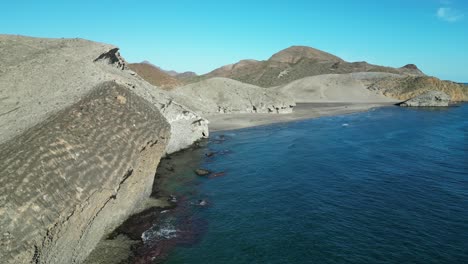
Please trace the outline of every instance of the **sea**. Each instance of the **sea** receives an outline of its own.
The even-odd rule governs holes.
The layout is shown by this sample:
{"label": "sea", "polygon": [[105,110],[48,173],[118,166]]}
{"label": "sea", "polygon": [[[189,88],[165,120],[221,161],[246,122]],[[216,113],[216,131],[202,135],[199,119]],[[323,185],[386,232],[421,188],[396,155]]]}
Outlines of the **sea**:
{"label": "sea", "polygon": [[[402,108],[394,106],[373,109],[366,112],[215,133],[197,155],[203,155],[195,166],[212,171],[213,175],[206,177],[194,176],[189,185],[185,184],[172,190],[176,196],[184,197],[181,202],[184,213],[171,215],[153,230],[157,241],[151,246],[158,249],[158,242],[176,241],[164,253],[164,259],[152,258],[153,263],[224,263],[228,264],[253,263],[435,263],[468,263],[468,103],[445,108]],[[186,175],[193,170],[183,170]],[[147,231],[146,238],[151,237]]]}

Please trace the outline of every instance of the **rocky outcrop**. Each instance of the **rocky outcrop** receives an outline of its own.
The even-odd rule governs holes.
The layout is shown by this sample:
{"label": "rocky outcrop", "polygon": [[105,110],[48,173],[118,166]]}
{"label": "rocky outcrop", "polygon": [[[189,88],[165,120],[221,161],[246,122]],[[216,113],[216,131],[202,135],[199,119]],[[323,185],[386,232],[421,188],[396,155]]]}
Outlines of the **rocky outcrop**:
{"label": "rocky outcrop", "polygon": [[369,86],[370,90],[378,91],[389,97],[397,98],[402,101],[410,99],[424,93],[431,91],[440,91],[449,95],[451,101],[468,101],[468,87],[449,81],[443,81],[438,79],[438,78],[426,76],[404,76],[400,78],[395,78],[391,76],[374,80]]}
{"label": "rocky outcrop", "polygon": [[399,106],[412,107],[446,107],[449,105],[450,101],[450,96],[443,92],[439,91],[429,91],[399,104]]}
{"label": "rocky outcrop", "polygon": [[161,156],[185,148],[200,138],[208,136],[207,121],[175,101],[165,92],[154,87],[129,70],[114,46],[78,39],[44,39],[5,35],[0,35],[0,253],[2,263],[81,263],[101,238],[123,222],[150,194],[156,168]]}
{"label": "rocky outcrop", "polygon": [[110,232],[132,214],[141,202],[150,195],[155,170],[170,138],[170,126],[164,118],[154,106],[125,87],[114,82],[107,82],[94,87],[79,101],[51,115],[43,121],[0,145],[0,212],[1,240],[0,253],[3,263],[81,263],[103,236]]}
{"label": "rocky outcrop", "polygon": [[[125,86],[157,107],[170,123],[172,132],[172,136],[168,145],[168,154],[187,147],[197,140],[208,136],[208,121],[184,106],[174,101],[167,92],[156,88],[127,68],[127,64],[120,56],[117,48],[111,45],[93,42],[80,39],[45,39],[6,35],[0,35],[0,87],[4,88],[0,90],[0,126],[3,130],[0,134],[0,143],[2,138],[8,139],[30,127],[39,123],[50,114],[70,105],[72,101],[77,101],[89,91],[89,87],[93,87],[105,81],[114,81]],[[18,91],[8,94],[9,86]],[[40,106],[40,112],[32,106]],[[23,89],[16,89],[16,87],[26,87]]]}
{"label": "rocky outcrop", "polygon": [[220,114],[235,113],[291,113],[295,104],[294,100],[290,97],[278,91],[258,87],[233,80],[224,78],[214,78],[173,89],[170,93],[176,100],[189,107],[200,114],[212,114],[216,113]]}

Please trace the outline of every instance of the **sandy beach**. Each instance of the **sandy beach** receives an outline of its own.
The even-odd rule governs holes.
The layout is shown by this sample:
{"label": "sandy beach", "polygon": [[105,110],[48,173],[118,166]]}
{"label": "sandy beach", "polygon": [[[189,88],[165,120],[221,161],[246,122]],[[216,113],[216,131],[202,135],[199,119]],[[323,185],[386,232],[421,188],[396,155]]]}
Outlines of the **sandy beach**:
{"label": "sandy beach", "polygon": [[271,124],[276,123],[288,122],[315,118],[325,116],[338,115],[366,111],[372,108],[386,106],[391,106],[395,103],[298,103],[294,110],[294,112],[289,114],[254,114],[250,113],[240,114],[225,114],[207,115],[206,117],[210,122],[209,127],[211,132],[216,131],[232,130],[244,128]]}

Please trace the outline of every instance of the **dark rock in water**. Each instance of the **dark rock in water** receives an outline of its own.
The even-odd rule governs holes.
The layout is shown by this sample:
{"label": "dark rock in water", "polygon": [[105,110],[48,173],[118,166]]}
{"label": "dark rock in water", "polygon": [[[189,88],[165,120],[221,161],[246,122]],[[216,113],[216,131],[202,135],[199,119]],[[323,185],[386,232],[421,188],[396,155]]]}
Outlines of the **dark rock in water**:
{"label": "dark rock in water", "polygon": [[194,172],[199,176],[206,176],[212,173],[211,171],[205,169],[199,168],[200,169],[196,169]]}
{"label": "dark rock in water", "polygon": [[206,158],[207,157],[210,157],[214,156],[217,152],[210,152],[212,151],[205,153]]}
{"label": "dark rock in water", "polygon": [[443,92],[439,91],[429,91],[406,101],[399,104],[399,106],[410,107],[447,107],[449,104],[450,100],[450,96]]}
{"label": "dark rock in water", "polygon": [[177,203],[177,199],[176,196],[172,195],[171,194],[168,200],[169,201],[173,203]]}

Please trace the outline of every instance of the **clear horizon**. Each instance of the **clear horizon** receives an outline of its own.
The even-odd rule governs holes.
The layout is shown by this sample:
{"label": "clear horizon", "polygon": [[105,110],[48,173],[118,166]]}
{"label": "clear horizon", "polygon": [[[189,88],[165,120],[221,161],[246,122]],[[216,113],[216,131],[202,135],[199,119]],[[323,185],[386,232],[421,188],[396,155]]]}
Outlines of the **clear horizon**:
{"label": "clear horizon", "polygon": [[467,20],[468,2],[460,0],[445,0],[411,1],[395,0],[378,2],[367,0],[357,2],[333,0],[318,3],[310,1],[289,1],[287,5],[279,1],[247,1],[243,0],[232,2],[208,1],[199,2],[191,1],[160,2],[156,1],[142,1],[138,3],[126,0],[108,1],[81,1],[72,3],[64,1],[19,1],[3,3],[4,14],[0,17],[0,33],[55,38],[82,38],[112,44],[119,47],[123,56],[130,62],[140,62],[146,60],[164,69],[180,71],[192,71],[202,74],[224,65],[231,64],[243,59],[265,60],[275,53],[292,45],[308,46],[328,52],[349,61],[366,61],[373,64],[395,67],[400,67],[410,63],[416,64],[424,73],[446,80],[468,83],[468,73],[465,63],[468,59],[468,25]]}

